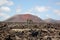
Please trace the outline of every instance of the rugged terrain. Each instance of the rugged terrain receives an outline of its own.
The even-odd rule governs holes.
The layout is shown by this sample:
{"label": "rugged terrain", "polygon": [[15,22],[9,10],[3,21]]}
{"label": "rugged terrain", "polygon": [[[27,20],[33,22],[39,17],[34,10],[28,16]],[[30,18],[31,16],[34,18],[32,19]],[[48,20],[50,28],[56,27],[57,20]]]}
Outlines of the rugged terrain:
{"label": "rugged terrain", "polygon": [[1,22],[0,25],[0,40],[6,40],[4,39],[8,40],[6,39],[10,40],[8,39],[17,40],[60,40],[60,24],[56,24],[55,22],[55,24],[45,23],[37,23],[39,24],[33,23],[27,23],[13,22]]}
{"label": "rugged terrain", "polygon": [[[23,14],[25,15],[16,15],[10,18],[9,19],[2,22],[0,22],[0,40],[60,40],[60,23],[57,23],[56,24],[56,20],[55,22],[53,19],[46,20],[44,21],[40,18],[36,16],[28,14]],[[60,21],[57,21],[58,22]]]}

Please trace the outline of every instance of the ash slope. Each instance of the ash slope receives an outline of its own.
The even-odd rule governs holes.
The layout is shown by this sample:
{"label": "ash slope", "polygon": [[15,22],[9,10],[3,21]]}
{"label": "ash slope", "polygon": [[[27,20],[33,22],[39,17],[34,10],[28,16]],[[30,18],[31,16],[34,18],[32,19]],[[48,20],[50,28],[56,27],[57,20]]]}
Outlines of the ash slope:
{"label": "ash slope", "polygon": [[27,20],[32,20],[34,22],[41,22],[42,20],[42,19],[34,15],[28,14],[18,14],[20,15],[15,15],[12,17],[4,21],[7,22],[27,22]]}

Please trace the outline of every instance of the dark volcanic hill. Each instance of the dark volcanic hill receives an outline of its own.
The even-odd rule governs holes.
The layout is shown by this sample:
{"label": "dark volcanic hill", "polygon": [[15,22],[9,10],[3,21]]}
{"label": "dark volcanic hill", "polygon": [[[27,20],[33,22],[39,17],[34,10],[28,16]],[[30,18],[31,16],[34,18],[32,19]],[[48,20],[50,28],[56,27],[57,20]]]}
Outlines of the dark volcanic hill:
{"label": "dark volcanic hill", "polygon": [[34,22],[41,22],[42,20],[38,17],[34,15],[28,14],[17,14],[19,15],[14,15],[14,16],[6,20],[5,22],[26,22],[28,20],[32,20]]}

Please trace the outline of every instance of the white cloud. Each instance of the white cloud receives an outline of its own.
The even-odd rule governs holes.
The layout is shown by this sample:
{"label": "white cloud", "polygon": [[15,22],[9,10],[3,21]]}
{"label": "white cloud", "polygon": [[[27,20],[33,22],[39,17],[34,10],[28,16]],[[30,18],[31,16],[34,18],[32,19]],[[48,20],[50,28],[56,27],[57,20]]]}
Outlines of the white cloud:
{"label": "white cloud", "polygon": [[53,12],[59,15],[60,15],[60,10],[53,10]]}
{"label": "white cloud", "polygon": [[12,6],[14,4],[12,0],[0,0],[0,21],[2,21],[10,17],[7,13],[6,15],[7,12],[11,12],[11,10],[9,6]]}
{"label": "white cloud", "polygon": [[31,12],[35,9],[33,8],[29,9],[28,8],[27,12]]}
{"label": "white cloud", "polygon": [[12,1],[8,1],[7,4],[9,6],[13,5],[14,3]]}
{"label": "white cloud", "polygon": [[38,6],[37,7],[36,5],[35,10],[39,12],[44,12],[49,10],[50,8],[50,7]]}
{"label": "white cloud", "polygon": [[[0,21],[2,21],[7,19],[11,17],[10,16],[6,14],[2,13],[0,13],[0,19],[1,17]],[[1,19],[2,19],[3,20],[1,20]]]}
{"label": "white cloud", "polygon": [[4,6],[0,8],[0,12],[10,12],[11,11],[9,7]]}
{"label": "white cloud", "polygon": [[16,12],[16,14],[20,14],[22,10],[21,7],[22,6],[17,6],[15,10]]}
{"label": "white cloud", "polygon": [[33,11],[35,11],[34,8],[29,8],[31,9],[27,9],[27,11],[23,14],[34,14]]}
{"label": "white cloud", "polygon": [[13,5],[13,2],[8,0],[0,0],[0,6],[5,5],[9,5],[7,6]]}
{"label": "white cloud", "polygon": [[60,2],[57,2],[56,5],[60,5]]}
{"label": "white cloud", "polygon": [[35,14],[31,12],[30,12],[26,12],[23,14]]}
{"label": "white cloud", "polygon": [[21,9],[16,9],[16,13],[17,13],[21,12]]}
{"label": "white cloud", "polygon": [[6,4],[7,0],[0,0],[0,6]]}
{"label": "white cloud", "polygon": [[46,17],[49,18],[50,18],[50,15],[47,14]]}

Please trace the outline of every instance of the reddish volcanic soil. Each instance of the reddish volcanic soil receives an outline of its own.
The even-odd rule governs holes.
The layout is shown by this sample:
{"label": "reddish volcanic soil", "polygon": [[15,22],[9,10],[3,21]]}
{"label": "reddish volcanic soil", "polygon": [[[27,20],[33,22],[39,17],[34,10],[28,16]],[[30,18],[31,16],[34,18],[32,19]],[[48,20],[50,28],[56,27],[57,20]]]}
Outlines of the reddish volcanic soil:
{"label": "reddish volcanic soil", "polygon": [[28,14],[18,14],[20,15],[15,15],[7,20],[5,21],[8,22],[26,22],[28,20],[32,20],[34,22],[38,22],[42,21],[40,18],[34,15]]}

